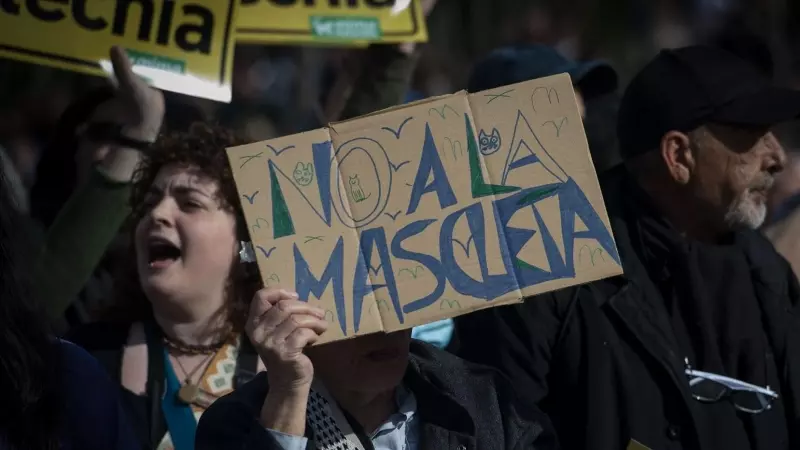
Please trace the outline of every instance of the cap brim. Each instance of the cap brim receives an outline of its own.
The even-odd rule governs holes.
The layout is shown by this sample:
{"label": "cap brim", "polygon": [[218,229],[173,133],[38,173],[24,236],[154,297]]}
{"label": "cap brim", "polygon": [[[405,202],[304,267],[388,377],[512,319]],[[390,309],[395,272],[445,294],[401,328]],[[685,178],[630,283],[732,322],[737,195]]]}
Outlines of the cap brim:
{"label": "cap brim", "polygon": [[800,91],[790,89],[774,87],[767,87],[755,93],[739,97],[712,115],[711,120],[715,122],[739,125],[762,126],[770,126],[795,119],[800,117]]}
{"label": "cap brim", "polygon": [[608,94],[615,91],[618,86],[618,75],[611,65],[602,61],[592,61],[578,64],[569,73],[573,79],[573,83],[580,89],[584,98],[588,99],[597,97]]}

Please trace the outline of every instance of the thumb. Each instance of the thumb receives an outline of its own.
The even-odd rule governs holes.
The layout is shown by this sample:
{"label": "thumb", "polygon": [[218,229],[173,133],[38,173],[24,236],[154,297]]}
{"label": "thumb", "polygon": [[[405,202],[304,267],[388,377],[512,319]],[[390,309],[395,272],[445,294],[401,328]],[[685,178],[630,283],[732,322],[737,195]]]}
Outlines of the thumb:
{"label": "thumb", "polygon": [[110,51],[110,55],[114,73],[121,89],[131,90],[135,88],[139,81],[137,76],[133,73],[132,65],[125,51],[120,46],[113,46]]}

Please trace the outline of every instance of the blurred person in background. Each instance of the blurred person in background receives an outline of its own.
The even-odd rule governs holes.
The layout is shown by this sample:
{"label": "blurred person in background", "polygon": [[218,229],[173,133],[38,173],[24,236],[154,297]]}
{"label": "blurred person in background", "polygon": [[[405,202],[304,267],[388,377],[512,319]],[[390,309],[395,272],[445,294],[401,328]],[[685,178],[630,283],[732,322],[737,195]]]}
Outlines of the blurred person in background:
{"label": "blurred person in background", "polygon": [[620,148],[625,164],[600,176],[603,196],[623,268],[623,275],[529,298],[522,303],[465,316],[467,334],[459,334],[461,356],[501,368],[523,395],[529,395],[550,416],[564,449],[685,448],[708,450],[770,450],[799,448],[800,444],[800,286],[789,265],[757,230],[766,218],[768,190],[786,163],[786,155],[770,127],[800,116],[800,92],[776,87],[755,66],[725,50],[702,45],[660,52],[630,83],[622,98],[618,122]]}
{"label": "blurred person in background", "polygon": [[788,213],[792,210],[796,200],[792,200],[800,193],[800,148],[791,148],[787,150],[787,159],[786,168],[776,179],[769,197],[769,218],[768,223],[772,223],[780,220],[786,217]]}
{"label": "blurred person in background", "polygon": [[[572,80],[578,105],[582,118],[586,118],[588,105],[594,100],[614,93],[618,85],[618,76],[610,65],[601,61],[593,61],[579,62],[568,59],[551,47],[539,44],[518,44],[518,45],[496,49],[475,65],[470,76],[467,87],[468,91],[473,92],[483,91],[521,82],[567,72]],[[596,170],[600,172],[613,165],[618,158],[614,155],[598,154],[591,146],[592,158],[596,165]],[[615,152],[614,147],[603,147],[603,151]],[[606,163],[598,167],[598,163]]]}
{"label": "blurred person in background", "polygon": [[469,92],[477,92],[567,72],[572,79],[580,113],[583,118],[586,113],[586,103],[590,100],[611,93],[617,89],[617,74],[611,66],[601,61],[580,62],[569,60],[551,47],[539,44],[520,44],[513,46],[500,48],[493,51],[485,58],[477,63],[471,73],[467,88]]}
{"label": "blurred person in background", "polygon": [[772,242],[776,249],[790,264],[796,276],[800,279],[800,192],[796,192],[781,205],[781,212],[776,216],[774,221],[764,228],[764,232],[768,239]]}
{"label": "blurred person in background", "polygon": [[45,316],[30,298],[29,280],[23,260],[30,255],[24,238],[20,233],[25,225],[5,179],[6,161],[0,161],[0,277],[0,388],[0,448],[11,450],[70,450],[137,449],[135,438],[120,403],[117,389],[98,362],[83,350],[69,342],[57,339],[48,330]]}
{"label": "blurred person in background", "polygon": [[470,364],[448,353],[411,338],[410,330],[366,335],[313,347],[327,327],[323,310],[298,299],[297,294],[275,289],[262,289],[253,299],[246,329],[260,356],[269,369],[238,390],[215,403],[202,418],[198,428],[197,449],[292,450],[374,449],[378,450],[461,449],[481,450],[500,449],[555,450],[557,445],[548,420],[541,412],[523,402],[505,378],[490,368]]}
{"label": "blurred person in background", "polygon": [[770,192],[768,206],[768,219],[762,229],[780,254],[789,261],[796,275],[800,278],[800,130],[798,121],[793,121],[778,127],[775,132],[787,151],[787,159],[784,171],[777,176]]}

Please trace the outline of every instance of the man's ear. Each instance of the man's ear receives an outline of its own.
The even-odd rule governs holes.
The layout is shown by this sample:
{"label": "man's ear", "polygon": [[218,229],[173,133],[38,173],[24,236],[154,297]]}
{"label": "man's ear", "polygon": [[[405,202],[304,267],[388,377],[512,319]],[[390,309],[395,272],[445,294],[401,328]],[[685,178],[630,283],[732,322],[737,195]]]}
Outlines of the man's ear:
{"label": "man's ear", "polygon": [[660,144],[660,153],[670,177],[679,184],[687,184],[689,181],[694,170],[696,162],[691,148],[689,136],[685,133],[677,131],[669,131],[663,135]]}

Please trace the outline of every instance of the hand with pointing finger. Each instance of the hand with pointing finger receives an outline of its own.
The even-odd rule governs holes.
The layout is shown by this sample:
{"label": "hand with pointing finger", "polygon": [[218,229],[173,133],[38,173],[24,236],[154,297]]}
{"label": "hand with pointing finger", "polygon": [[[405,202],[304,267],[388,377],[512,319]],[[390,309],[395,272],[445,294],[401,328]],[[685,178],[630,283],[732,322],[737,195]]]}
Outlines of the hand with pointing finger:
{"label": "hand with pointing finger", "polygon": [[327,328],[327,323],[324,319],[324,311],[299,300],[296,294],[276,289],[262,289],[256,293],[251,305],[246,327],[246,331],[253,345],[265,364],[271,392],[294,392],[303,391],[306,395],[313,379],[314,372],[312,363],[303,352],[306,346],[314,343]]}
{"label": "hand with pointing finger", "polygon": [[155,142],[162,124],[165,112],[165,107],[163,95],[159,90],[152,88],[140,77],[133,72],[132,64],[125,51],[118,46],[114,46],[109,53],[117,83],[115,94],[113,98],[99,107],[95,112],[93,120],[97,121],[112,122],[122,126],[121,134],[127,138],[143,142]]}
{"label": "hand with pointing finger", "polygon": [[118,47],[113,47],[109,53],[117,83],[112,98],[97,107],[88,122],[88,128],[98,125],[113,125],[120,138],[125,138],[128,142],[124,142],[120,139],[114,141],[106,154],[109,143],[90,138],[86,140],[81,152],[86,160],[96,161],[100,158],[98,169],[109,179],[119,182],[130,182],[142,156],[140,145],[134,145],[129,142],[140,143],[144,145],[155,142],[164,119],[165,109],[163,94],[158,90],[152,88],[133,72],[131,63],[125,51]]}

